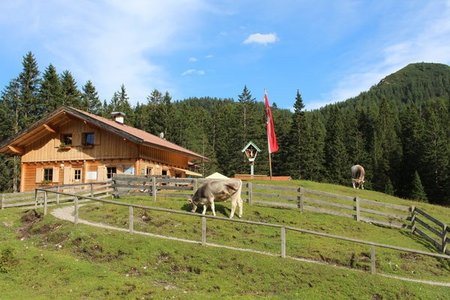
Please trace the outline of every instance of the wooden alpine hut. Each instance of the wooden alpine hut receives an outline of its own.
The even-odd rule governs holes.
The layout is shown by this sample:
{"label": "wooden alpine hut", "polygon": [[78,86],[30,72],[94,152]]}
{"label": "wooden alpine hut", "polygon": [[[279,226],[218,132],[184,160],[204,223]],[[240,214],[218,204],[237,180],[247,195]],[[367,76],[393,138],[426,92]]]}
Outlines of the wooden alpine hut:
{"label": "wooden alpine hut", "polygon": [[72,107],[62,106],[14,137],[0,144],[0,153],[21,156],[21,169],[20,192],[30,191],[37,187],[45,185],[56,185],[102,181],[112,178],[113,174],[148,175],[164,175],[172,177],[203,176],[189,169],[193,162],[207,161],[206,157],[144,131],[124,124],[124,114],[119,112],[112,114],[113,119],[104,118]]}

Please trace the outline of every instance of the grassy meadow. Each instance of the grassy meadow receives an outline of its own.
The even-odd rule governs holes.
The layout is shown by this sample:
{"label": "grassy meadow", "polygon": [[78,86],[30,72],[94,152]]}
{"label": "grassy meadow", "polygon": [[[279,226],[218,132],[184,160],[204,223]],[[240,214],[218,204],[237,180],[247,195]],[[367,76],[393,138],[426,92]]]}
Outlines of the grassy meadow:
{"label": "grassy meadow", "polygon": [[[288,231],[286,250],[288,256],[335,264],[344,268],[280,258],[280,229],[207,219],[207,242],[268,252],[271,256],[169,240],[103,229],[59,220],[50,215],[42,216],[42,210],[7,209],[0,211],[0,299],[172,299],[250,299],[257,298],[280,299],[448,299],[450,288],[391,279],[369,273],[370,259],[370,247],[366,246]],[[244,204],[244,219],[283,225],[380,243],[425,251],[435,251],[433,247],[408,231],[393,229],[322,214]],[[417,279],[450,282],[450,262],[421,255],[411,254],[377,248],[377,270],[383,273]],[[201,219],[197,217],[134,209],[134,230],[201,241]],[[307,188],[349,195],[356,193],[364,198],[393,203],[418,206],[449,224],[450,209],[411,202],[369,191],[356,191],[345,187],[307,182],[285,182],[277,184],[300,184]],[[128,208],[107,204],[85,203],[80,209],[80,218],[128,229]],[[166,198],[153,202],[151,197],[124,197],[118,201],[185,211],[190,210],[185,198]],[[218,216],[228,217],[230,210],[230,203],[215,204]]]}

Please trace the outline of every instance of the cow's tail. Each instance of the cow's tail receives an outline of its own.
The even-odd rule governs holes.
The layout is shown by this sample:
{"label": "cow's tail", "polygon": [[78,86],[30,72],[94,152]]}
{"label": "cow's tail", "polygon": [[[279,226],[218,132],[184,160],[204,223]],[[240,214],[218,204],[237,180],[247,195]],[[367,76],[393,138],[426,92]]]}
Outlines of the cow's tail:
{"label": "cow's tail", "polygon": [[241,194],[242,188],[242,181],[241,180],[237,181],[238,185],[236,187],[236,184],[232,183],[226,184],[227,187],[234,191],[232,194],[233,195],[237,193]]}

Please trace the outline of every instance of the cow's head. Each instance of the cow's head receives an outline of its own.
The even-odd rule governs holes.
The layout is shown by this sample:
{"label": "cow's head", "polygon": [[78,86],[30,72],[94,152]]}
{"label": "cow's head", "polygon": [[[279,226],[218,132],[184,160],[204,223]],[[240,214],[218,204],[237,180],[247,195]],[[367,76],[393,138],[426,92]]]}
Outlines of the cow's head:
{"label": "cow's head", "polygon": [[189,204],[193,205],[192,206],[191,212],[194,212],[192,213],[196,212],[197,208],[197,204],[194,201],[192,197],[188,197],[187,199]]}

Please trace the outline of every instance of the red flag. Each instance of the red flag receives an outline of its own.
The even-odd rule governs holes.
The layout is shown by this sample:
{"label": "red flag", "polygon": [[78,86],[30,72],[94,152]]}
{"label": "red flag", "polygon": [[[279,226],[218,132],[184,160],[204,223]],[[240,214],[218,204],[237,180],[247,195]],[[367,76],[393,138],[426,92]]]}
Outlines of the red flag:
{"label": "red flag", "polygon": [[273,119],[268,97],[267,93],[265,93],[264,97],[266,113],[266,125],[268,144],[268,149],[269,153],[273,153],[278,152],[279,148],[276,137]]}

